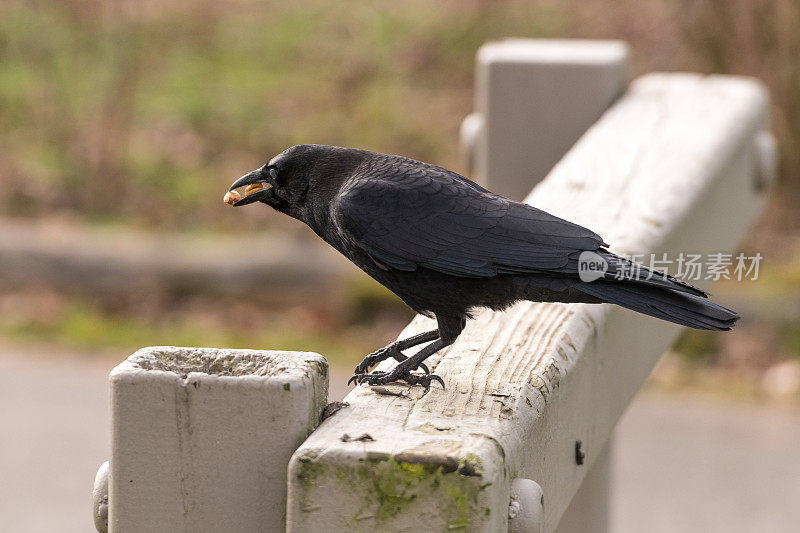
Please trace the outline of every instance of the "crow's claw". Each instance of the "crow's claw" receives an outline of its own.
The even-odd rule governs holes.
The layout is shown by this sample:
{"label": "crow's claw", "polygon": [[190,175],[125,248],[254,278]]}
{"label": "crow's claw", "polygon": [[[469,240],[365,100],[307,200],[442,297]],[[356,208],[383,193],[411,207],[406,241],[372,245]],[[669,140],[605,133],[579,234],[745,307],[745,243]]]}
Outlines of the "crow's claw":
{"label": "crow's claw", "polygon": [[[348,386],[352,382],[357,380],[360,376],[366,375],[371,365],[368,365],[362,368],[363,362],[357,366],[354,371],[354,375],[348,382]],[[422,370],[426,375],[430,375],[430,370],[426,364],[420,363],[417,368]],[[378,373],[383,373],[382,371]]]}
{"label": "crow's claw", "polygon": [[358,384],[367,383],[370,385],[379,385],[387,383],[393,380],[385,378],[389,375],[385,372],[377,371],[370,374],[361,375],[358,379]]}
{"label": "crow's claw", "polygon": [[428,375],[429,379],[427,381],[427,387],[429,387],[432,381],[436,381],[440,383],[443,389],[445,388],[445,384],[443,380],[440,376],[436,375]]}
{"label": "crow's claw", "polygon": [[358,384],[360,383],[359,379],[365,375],[363,374],[355,373],[348,381],[347,386],[349,386],[354,383]]}
{"label": "crow's claw", "polygon": [[440,383],[444,389],[444,380],[439,376],[428,373],[422,375],[409,372],[404,373],[395,371],[389,372],[379,372],[381,371],[370,374],[366,374],[359,376],[354,376],[351,380],[357,377],[358,384],[365,383],[371,386],[388,384],[388,383],[404,381],[410,385],[421,385],[427,389],[435,381]]}
{"label": "crow's claw", "polygon": [[409,374],[401,378],[413,385],[419,384],[426,388],[430,388],[431,383],[435,381],[440,383],[443,389],[446,387],[443,380],[440,376],[433,374],[420,375],[416,374]]}

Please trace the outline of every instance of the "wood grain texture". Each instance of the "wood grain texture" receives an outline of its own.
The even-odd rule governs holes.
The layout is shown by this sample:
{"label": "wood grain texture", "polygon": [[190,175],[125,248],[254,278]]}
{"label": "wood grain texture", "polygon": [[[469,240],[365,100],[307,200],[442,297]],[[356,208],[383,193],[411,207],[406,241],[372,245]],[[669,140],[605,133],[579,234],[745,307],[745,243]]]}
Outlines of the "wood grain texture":
{"label": "wood grain texture", "polygon": [[[681,329],[677,326],[608,305],[521,303],[501,313],[485,311],[472,320],[456,343],[428,360],[431,370],[444,378],[447,389],[399,386],[358,387],[345,399],[350,405],[322,424],[298,450],[290,464],[288,526],[290,531],[447,531],[503,531],[506,527],[510,481],[519,476],[539,482],[544,492],[544,532],[553,530],[618,419],[662,353]],[[527,199],[529,203],[597,231],[619,253],[733,251],[763,200],[755,186],[754,137],[765,127],[767,102],[763,88],[749,79],[681,74],[654,74],[635,81],[629,92],[592,127]],[[434,327],[431,320],[419,316],[401,333],[400,338]],[[581,440],[586,456],[583,466],[575,464],[575,440]],[[371,435],[371,441],[342,442],[341,435]]]}

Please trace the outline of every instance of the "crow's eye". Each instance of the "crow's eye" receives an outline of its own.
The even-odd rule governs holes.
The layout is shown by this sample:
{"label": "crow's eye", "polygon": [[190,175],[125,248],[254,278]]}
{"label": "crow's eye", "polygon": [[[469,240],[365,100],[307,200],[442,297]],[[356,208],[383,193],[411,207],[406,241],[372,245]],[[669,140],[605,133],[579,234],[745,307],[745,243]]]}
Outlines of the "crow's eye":
{"label": "crow's eye", "polygon": [[269,171],[270,176],[275,180],[277,179],[278,173],[276,169],[274,168],[270,168]]}

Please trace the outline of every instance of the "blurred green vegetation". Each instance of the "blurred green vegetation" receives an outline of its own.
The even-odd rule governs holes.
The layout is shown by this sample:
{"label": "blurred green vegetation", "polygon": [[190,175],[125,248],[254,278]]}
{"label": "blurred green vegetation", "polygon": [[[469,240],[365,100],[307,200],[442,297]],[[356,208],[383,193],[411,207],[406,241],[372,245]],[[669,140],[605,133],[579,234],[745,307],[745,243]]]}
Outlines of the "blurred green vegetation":
{"label": "blurred green vegetation", "polygon": [[672,346],[672,350],[698,363],[707,364],[711,361],[714,355],[718,350],[718,337],[712,332],[686,329],[680,336]]}
{"label": "blurred green vegetation", "polygon": [[[371,306],[371,318],[361,325],[332,315],[335,311],[321,307],[305,309],[290,306],[274,307],[253,304],[237,308],[236,302],[198,301],[188,303],[173,302],[171,311],[161,308],[143,312],[130,305],[115,306],[87,297],[24,293],[16,295],[16,302],[9,296],[0,299],[0,315],[0,337],[19,343],[43,344],[90,352],[116,351],[121,355],[149,345],[208,346],[260,349],[311,351],[322,354],[334,364],[352,366],[359,362],[363,356],[393,339],[412,314],[402,309],[397,301],[386,302],[382,307]],[[359,302],[353,301],[354,308],[346,314],[357,313]],[[350,310],[350,301],[339,306]]]}
{"label": "blurred green vegetation", "polygon": [[59,210],[74,211],[91,220],[109,218],[150,225],[217,225],[225,215],[218,198],[230,180],[294,143],[313,142],[347,145],[407,153],[426,159],[439,159],[453,147],[458,121],[469,108],[473,55],[480,44],[501,31],[526,35],[553,35],[559,27],[555,17],[540,9],[535,17],[518,18],[514,10],[460,9],[456,5],[430,6],[417,2],[380,5],[351,1],[332,3],[313,0],[294,3],[273,2],[257,6],[235,2],[192,2],[166,6],[120,2],[13,2],[0,9],[0,142],[7,159],[3,173],[2,211],[19,215],[42,214]]}
{"label": "blurred green vegetation", "polygon": [[786,322],[781,325],[782,350],[783,349],[785,353],[794,358],[800,359],[800,323],[794,322]]}
{"label": "blurred green vegetation", "polygon": [[755,75],[767,83],[775,100],[774,126],[781,140],[783,159],[782,187],[789,189],[800,183],[800,70],[795,56],[800,48],[800,8],[794,0],[762,0],[532,1],[357,2],[353,0],[252,3],[240,0],[157,2],[74,0],[55,2],[8,0],[0,8],[0,212],[17,216],[67,214],[91,221],[111,221],[158,227],[231,227],[242,220],[218,201],[230,181],[293,143],[312,142],[346,145],[404,154],[456,168],[456,133],[461,118],[472,110],[474,52],[484,41],[506,37],[582,37],[627,39],[632,45],[635,72],[682,69]]}

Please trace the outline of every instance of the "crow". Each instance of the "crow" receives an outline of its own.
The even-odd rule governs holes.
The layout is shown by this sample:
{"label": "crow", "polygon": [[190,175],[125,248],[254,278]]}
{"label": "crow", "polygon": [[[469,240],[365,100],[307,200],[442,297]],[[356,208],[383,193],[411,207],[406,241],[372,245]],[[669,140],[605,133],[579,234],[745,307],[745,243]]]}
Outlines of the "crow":
{"label": "crow", "polygon": [[[593,231],[528,205],[497,195],[452,171],[405,157],[325,145],[296,145],[284,151],[260,168],[242,176],[231,185],[229,193],[247,185],[246,195],[232,205],[238,206],[261,202],[306,224],[320,237],[373,278],[397,295],[416,312],[436,319],[438,328],[394,342],[364,357],[349,382],[377,385],[397,381],[429,387],[434,380],[445,386],[440,376],[432,375],[423,360],[455,341],[477,308],[505,309],[516,301],[598,303],[611,303],[657,318],[698,329],[730,330],[739,317],[735,312],[708,301],[705,292],[668,275],[659,273],[609,252],[603,239]],[[390,371],[369,373],[370,367],[391,357],[400,362]],[[581,268],[581,262],[597,265],[590,278]],[[429,342],[408,358],[402,351]]]}

